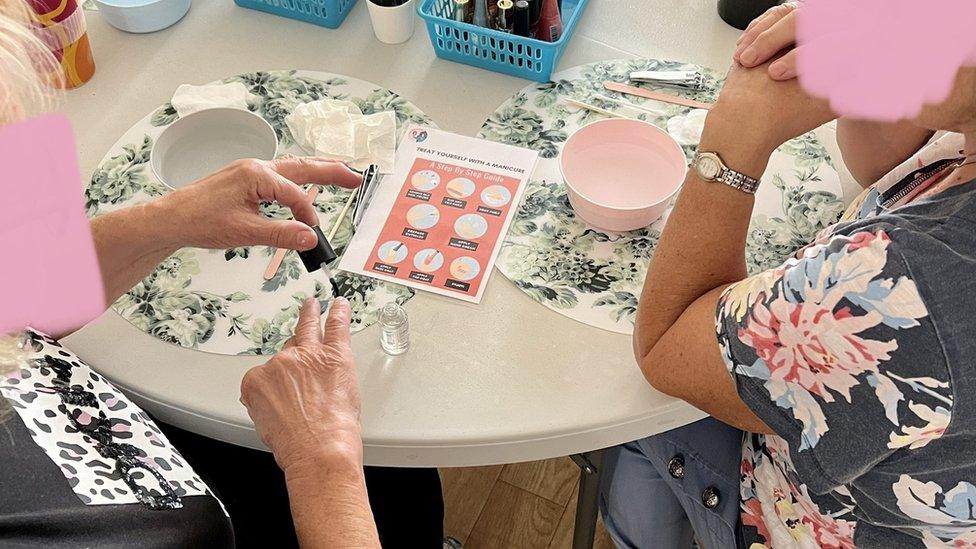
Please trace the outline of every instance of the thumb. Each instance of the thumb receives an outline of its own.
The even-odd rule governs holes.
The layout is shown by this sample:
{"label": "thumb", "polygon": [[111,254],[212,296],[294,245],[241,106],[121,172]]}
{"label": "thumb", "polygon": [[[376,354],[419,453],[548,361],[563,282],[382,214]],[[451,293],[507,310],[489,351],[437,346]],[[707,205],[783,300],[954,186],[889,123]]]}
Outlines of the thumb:
{"label": "thumb", "polygon": [[279,248],[303,251],[314,248],[317,242],[317,237],[313,229],[304,223],[293,220],[281,220],[262,218],[257,220],[253,227],[254,235],[254,244],[272,246]]}
{"label": "thumb", "polygon": [[334,344],[349,345],[350,339],[351,306],[344,297],[338,297],[333,300],[329,311],[324,330],[323,342],[326,344]]}

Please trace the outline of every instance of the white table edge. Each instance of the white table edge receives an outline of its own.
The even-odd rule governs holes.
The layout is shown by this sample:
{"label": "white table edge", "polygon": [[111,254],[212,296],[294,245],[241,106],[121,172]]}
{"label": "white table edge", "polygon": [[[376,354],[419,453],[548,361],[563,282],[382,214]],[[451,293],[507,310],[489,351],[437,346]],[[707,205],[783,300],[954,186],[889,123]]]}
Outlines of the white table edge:
{"label": "white table edge", "polygon": [[[602,449],[664,432],[707,417],[705,413],[681,401],[675,401],[671,407],[657,408],[645,416],[610,426],[598,426],[583,430],[540,437],[513,438],[509,440],[486,442],[474,440],[462,440],[449,444],[434,443],[414,444],[409,442],[394,444],[388,441],[364,439],[364,461],[366,465],[405,467],[459,467],[484,466],[541,460],[572,455]],[[267,451],[253,427],[197,414],[150,397],[121,384],[114,380],[110,380],[140,407],[153,410],[153,415],[157,420],[200,435],[258,450]],[[235,432],[237,436],[228,436],[228,432]]]}

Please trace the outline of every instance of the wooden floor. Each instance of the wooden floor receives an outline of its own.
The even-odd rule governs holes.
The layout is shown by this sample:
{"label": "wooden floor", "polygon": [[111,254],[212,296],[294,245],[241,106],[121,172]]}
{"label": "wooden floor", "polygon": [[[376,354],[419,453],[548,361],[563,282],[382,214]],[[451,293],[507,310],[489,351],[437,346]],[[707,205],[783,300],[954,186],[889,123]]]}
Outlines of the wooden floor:
{"label": "wooden floor", "polygon": [[[440,470],[445,501],[445,534],[461,541],[466,549],[570,549],[574,525],[579,468],[567,457],[549,460],[500,466]],[[600,520],[594,549],[611,549],[613,546]]]}

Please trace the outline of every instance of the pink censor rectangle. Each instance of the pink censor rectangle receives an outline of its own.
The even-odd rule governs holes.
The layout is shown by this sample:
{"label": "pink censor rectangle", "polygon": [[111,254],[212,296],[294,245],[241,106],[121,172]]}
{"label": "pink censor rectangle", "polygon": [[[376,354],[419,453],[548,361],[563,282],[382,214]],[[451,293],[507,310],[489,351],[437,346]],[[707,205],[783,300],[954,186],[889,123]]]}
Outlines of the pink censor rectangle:
{"label": "pink censor rectangle", "polygon": [[808,0],[802,3],[797,16],[798,68],[800,83],[809,94],[830,100],[831,107],[838,115],[889,122],[917,117],[924,106],[942,103],[950,94],[960,67],[976,64],[976,33],[972,30],[976,17],[976,2],[969,0],[938,0],[932,3],[912,0]]}
{"label": "pink censor rectangle", "polygon": [[3,258],[0,270],[0,333],[16,332],[28,326],[54,334],[70,331],[97,317],[104,309],[104,292],[89,223],[85,212],[73,133],[69,122],[63,115],[50,115],[0,127],[0,188],[5,206],[4,215],[0,217],[0,254]]}

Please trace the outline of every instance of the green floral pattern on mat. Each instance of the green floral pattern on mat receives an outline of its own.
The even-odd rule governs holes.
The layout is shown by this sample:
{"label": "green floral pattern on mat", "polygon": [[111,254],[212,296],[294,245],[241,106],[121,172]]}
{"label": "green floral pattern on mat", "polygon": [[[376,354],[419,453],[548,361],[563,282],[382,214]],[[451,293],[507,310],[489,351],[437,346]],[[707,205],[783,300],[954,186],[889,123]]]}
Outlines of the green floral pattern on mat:
{"label": "green floral pattern on mat", "polygon": [[[326,305],[331,298],[331,289],[323,278],[307,274],[296,253],[287,253],[274,279],[265,282],[262,275],[275,251],[270,247],[256,247],[221,250],[182,249],[165,261],[152,273],[113,305],[114,309],[135,326],[158,339],[185,347],[223,354],[274,354],[293,333],[302,301],[312,296]],[[355,102],[366,114],[394,109],[401,127],[408,122],[431,124],[430,119],[413,105],[391,91],[357,80],[331,74],[300,71],[253,72],[228,78],[222,82],[243,82],[253,95],[248,109],[264,117],[275,129],[282,153],[304,154],[295,144],[283,119],[299,104],[324,98],[344,99]],[[87,211],[91,217],[149,200],[167,193],[148,165],[153,141],[179,117],[168,102],[139,122],[122,137],[96,169],[85,192]],[[375,323],[382,305],[391,301],[406,302],[415,294],[410,288],[338,271],[335,278],[343,295],[352,303],[354,331]],[[330,227],[346,201],[349,191],[325,186],[315,202],[323,226]],[[340,253],[354,232],[347,216],[332,242]],[[261,213],[272,218],[291,218],[291,211],[276,204],[264,204]]]}
{"label": "green floral pattern on mat", "polygon": [[[533,299],[556,311],[587,324],[622,333],[632,333],[638,297],[664,221],[634,232],[616,233],[595,229],[577,218],[571,207],[556,164],[563,144],[575,130],[604,116],[567,106],[561,99],[572,98],[648,121],[666,129],[668,119],[689,113],[689,108],[627,96],[627,100],[663,111],[662,116],[623,108],[598,98],[596,94],[621,97],[604,89],[604,81],[627,82],[631,71],[697,69],[705,75],[708,90],[695,93],[664,91],[701,101],[714,102],[723,81],[711,69],[672,61],[641,59],[602,62],[574,68],[553,76],[553,82],[529,85],[500,106],[483,124],[480,137],[540,151],[541,158],[496,263],[501,272]],[[839,180],[826,150],[812,132],[781,146],[772,159],[759,195],[747,241],[746,260],[749,271],[754,273],[782,263],[787,256],[813,239],[817,232],[837,220],[843,209]],[[697,148],[686,145],[683,150],[689,162]]]}

